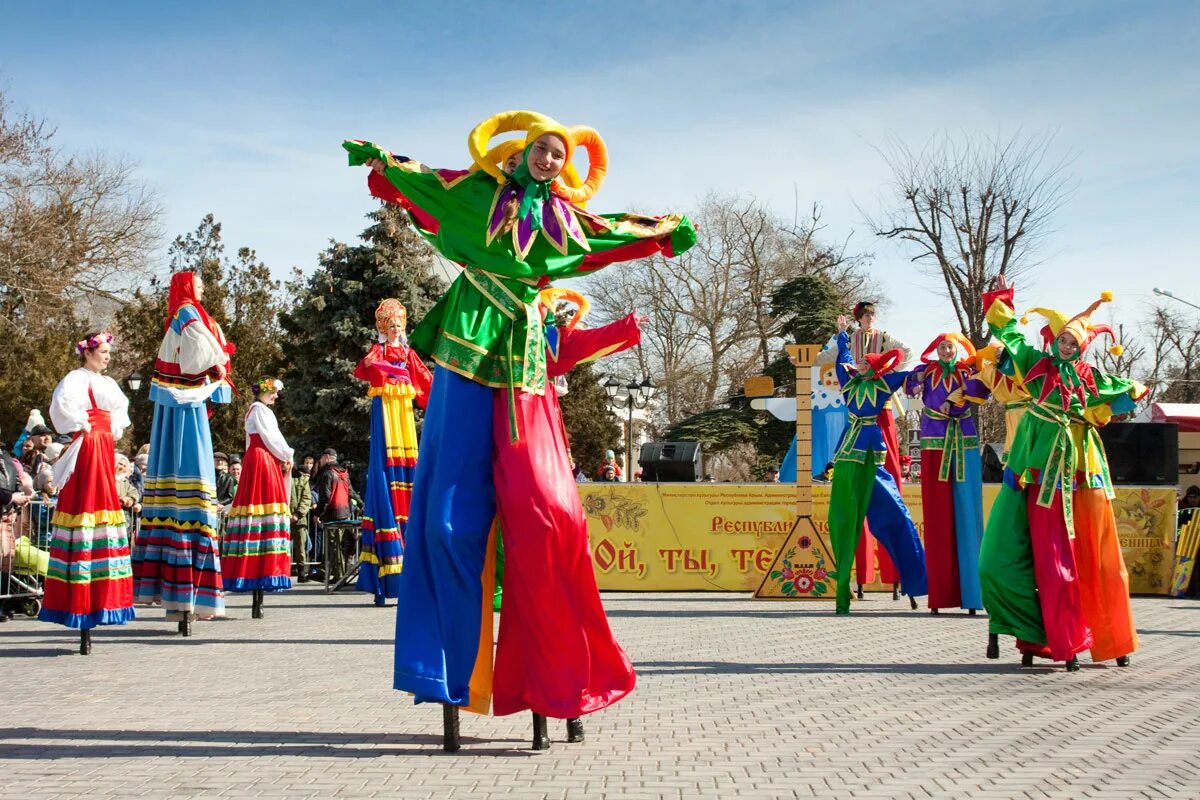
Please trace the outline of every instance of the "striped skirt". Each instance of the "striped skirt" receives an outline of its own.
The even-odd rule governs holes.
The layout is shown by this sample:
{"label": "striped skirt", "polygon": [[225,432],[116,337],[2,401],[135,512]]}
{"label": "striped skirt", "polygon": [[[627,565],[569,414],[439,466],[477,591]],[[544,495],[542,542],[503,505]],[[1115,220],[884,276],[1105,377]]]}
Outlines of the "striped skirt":
{"label": "striped skirt", "polygon": [[178,406],[155,403],[141,524],[132,553],[135,603],[161,603],[170,621],[190,612],[200,618],[223,617],[225,608],[216,535],[218,524],[212,444],[206,405]]}
{"label": "striped skirt", "polygon": [[282,472],[282,464],[266,448],[257,434],[252,434],[243,462],[243,471],[222,538],[223,583],[225,591],[240,592],[259,590],[278,592],[291,588],[290,572],[291,532],[287,487]]}
{"label": "striped skirt", "polygon": [[39,619],[77,629],[89,629],[99,625],[122,624],[134,618],[131,568],[125,518],[117,495],[114,472],[113,438],[106,425],[94,422],[92,430],[84,435],[75,469],[62,488],[53,517],[48,569]]}
{"label": "striped skirt", "polygon": [[408,520],[410,499],[417,454],[417,440],[412,406],[413,390],[409,384],[390,384],[382,389],[372,388],[370,444],[361,536],[361,565],[356,586],[360,590],[382,597],[397,598],[399,577],[403,566],[404,532]]}

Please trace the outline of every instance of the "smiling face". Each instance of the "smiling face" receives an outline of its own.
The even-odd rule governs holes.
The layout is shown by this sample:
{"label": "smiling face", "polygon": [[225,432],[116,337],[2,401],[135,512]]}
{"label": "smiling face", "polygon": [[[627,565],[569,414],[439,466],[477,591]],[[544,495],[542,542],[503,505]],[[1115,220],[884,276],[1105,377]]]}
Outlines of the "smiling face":
{"label": "smiling face", "polygon": [[554,134],[547,133],[537,138],[531,147],[529,153],[528,169],[530,174],[536,181],[543,182],[556,178],[564,168],[566,159],[566,146],[562,138]]}
{"label": "smiling face", "polygon": [[106,342],[101,344],[97,347],[84,353],[84,366],[88,369],[97,373],[103,373],[108,367],[111,360],[111,345]]}
{"label": "smiling face", "polygon": [[261,393],[258,399],[264,404],[269,406],[274,404],[278,397],[278,391],[272,391],[270,392],[265,392]]}
{"label": "smiling face", "polygon": [[387,335],[389,343],[394,344],[398,343],[404,332],[404,324],[402,320],[395,317],[388,321],[387,330]]}
{"label": "smiling face", "polygon": [[956,347],[953,342],[943,341],[937,345],[937,354],[940,361],[949,361],[953,360],[956,354]]}
{"label": "smiling face", "polygon": [[1074,357],[1079,351],[1079,344],[1075,337],[1069,333],[1064,332],[1057,337],[1055,342],[1060,358],[1068,360]]}

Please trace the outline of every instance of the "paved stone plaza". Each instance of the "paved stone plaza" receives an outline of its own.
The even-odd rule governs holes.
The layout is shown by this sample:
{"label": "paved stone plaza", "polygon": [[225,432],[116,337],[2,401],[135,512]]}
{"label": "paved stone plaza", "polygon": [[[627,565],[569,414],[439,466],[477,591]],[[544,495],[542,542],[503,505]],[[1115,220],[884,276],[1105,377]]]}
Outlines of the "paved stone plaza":
{"label": "paved stone plaza", "polygon": [[587,719],[587,742],[565,745],[563,722],[552,721],[553,748],[544,754],[528,751],[529,715],[489,719],[463,714],[464,750],[452,756],[440,752],[440,708],[413,706],[390,688],[394,609],[373,609],[367,596],[303,587],[269,601],[265,620],[250,620],[248,596],[234,597],[226,621],[197,624],[195,638],[182,641],[154,609],[124,628],[99,631],[92,657],[77,656],[77,638],[65,629],[19,618],[0,627],[0,663],[4,677],[0,798],[157,797],[612,798],[715,797],[1198,798],[1200,787],[1200,603],[1163,598],[1134,601],[1143,644],[1130,669],[1086,663],[1074,676],[1057,667],[1022,670],[1008,640],[1000,662],[984,660],[985,619],[911,612],[885,595],[868,596],[849,618],[835,618],[831,602],[768,602],[731,595],[606,595],[611,621],[639,670],[639,687],[630,698]]}

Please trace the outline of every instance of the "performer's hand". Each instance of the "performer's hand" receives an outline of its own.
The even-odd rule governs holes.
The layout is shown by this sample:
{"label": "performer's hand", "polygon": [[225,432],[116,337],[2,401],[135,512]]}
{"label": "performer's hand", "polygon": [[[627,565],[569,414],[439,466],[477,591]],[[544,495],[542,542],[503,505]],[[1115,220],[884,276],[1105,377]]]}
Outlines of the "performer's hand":
{"label": "performer's hand", "polygon": [[383,174],[385,170],[386,166],[385,162],[383,160],[376,158],[370,158],[364,164],[378,174]]}
{"label": "performer's hand", "polygon": [[949,415],[951,408],[951,404],[948,402],[944,402],[939,408],[939,412],[943,414]]}
{"label": "performer's hand", "polygon": [[643,327],[649,320],[648,316],[640,314],[637,315],[635,311],[634,321],[639,330],[643,328]]}
{"label": "performer's hand", "polygon": [[996,276],[994,283],[997,291],[1004,291],[1011,287],[1006,277],[1002,272]]}
{"label": "performer's hand", "polygon": [[839,315],[837,318],[837,325],[839,333],[846,332],[848,325],[847,317],[844,315]]}
{"label": "performer's hand", "polygon": [[16,507],[20,507],[29,504],[31,497],[22,493],[17,493],[12,495],[11,504]]}
{"label": "performer's hand", "polygon": [[84,421],[82,424],[81,430],[83,433],[87,433],[91,431],[91,425],[89,421]]}
{"label": "performer's hand", "polygon": [[290,473],[293,467],[293,461],[287,461],[282,463],[282,469],[285,474]]}

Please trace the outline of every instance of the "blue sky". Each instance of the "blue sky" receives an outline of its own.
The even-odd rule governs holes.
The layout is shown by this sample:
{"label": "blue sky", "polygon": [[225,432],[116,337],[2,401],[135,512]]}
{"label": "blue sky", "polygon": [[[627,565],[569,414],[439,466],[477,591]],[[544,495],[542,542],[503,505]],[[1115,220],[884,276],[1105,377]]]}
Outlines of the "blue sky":
{"label": "blue sky", "polygon": [[252,245],[279,276],[311,267],[329,239],[353,240],[374,202],[365,194],[363,172],[348,170],[338,143],[344,138],[369,138],[437,166],[466,164],[466,131],[493,111],[528,107],[602,131],[613,161],[596,210],[684,211],[707,191],[756,196],[784,216],[819,201],[829,236],[875,254],[875,267],[891,301],[885,324],[917,347],[954,321],[934,282],[912,267],[904,247],[870,237],[860,210],[879,210],[889,175],[877,148],[894,138],[918,147],[941,130],[986,135],[1054,133],[1050,156],[1067,160],[1076,189],[1057,216],[1040,254],[1046,261],[1024,298],[1074,311],[1106,288],[1118,292],[1117,314],[1139,317],[1159,284],[1200,303],[1200,136],[1200,4],[1191,2],[629,3],[465,3],[85,3],[7,4],[0,34],[0,79],[15,107],[50,118],[67,148],[128,154],[164,201],[170,235],[190,230],[210,210],[224,225],[228,246]]}

